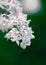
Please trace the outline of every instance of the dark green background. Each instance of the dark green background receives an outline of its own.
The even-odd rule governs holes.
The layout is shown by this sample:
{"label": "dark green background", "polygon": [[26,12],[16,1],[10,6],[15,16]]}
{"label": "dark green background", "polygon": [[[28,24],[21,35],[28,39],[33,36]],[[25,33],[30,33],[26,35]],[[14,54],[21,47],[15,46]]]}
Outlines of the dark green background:
{"label": "dark green background", "polygon": [[[37,13],[32,15],[30,14],[28,14],[28,19],[31,19],[32,20],[30,24],[30,25],[33,29],[35,33],[34,34],[36,38],[33,40],[32,39],[32,43],[30,47],[28,47],[24,50],[22,49],[18,46],[17,45],[17,44],[10,41],[11,40],[7,41],[7,39],[4,39],[4,33],[0,31],[0,65],[46,65],[46,0],[41,0],[41,1],[43,5],[42,7],[43,7],[41,11]],[[0,12],[2,12],[1,10]]]}

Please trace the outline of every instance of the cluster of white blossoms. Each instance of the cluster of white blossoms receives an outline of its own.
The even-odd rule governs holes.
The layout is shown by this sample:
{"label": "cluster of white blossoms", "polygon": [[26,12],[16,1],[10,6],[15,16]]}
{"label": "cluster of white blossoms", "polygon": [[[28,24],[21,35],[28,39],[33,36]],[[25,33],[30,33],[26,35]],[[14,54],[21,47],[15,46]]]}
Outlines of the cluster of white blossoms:
{"label": "cluster of white blossoms", "polygon": [[[31,27],[29,27],[29,24],[30,20],[27,20],[27,14],[24,14],[23,11],[22,7],[19,1],[15,0],[0,0],[0,7],[4,9],[5,9],[5,10],[10,12],[10,14],[4,13],[6,14],[0,14],[0,31],[1,29],[4,33],[6,30],[6,35],[3,37],[9,39],[13,42],[16,42],[18,46],[19,44],[21,47],[21,48],[25,49],[26,47],[31,45],[31,39],[35,38],[33,34],[31,34],[35,32],[33,32]],[[10,31],[7,30],[11,29],[10,30]],[[20,41],[21,41],[21,42],[20,43]]]}

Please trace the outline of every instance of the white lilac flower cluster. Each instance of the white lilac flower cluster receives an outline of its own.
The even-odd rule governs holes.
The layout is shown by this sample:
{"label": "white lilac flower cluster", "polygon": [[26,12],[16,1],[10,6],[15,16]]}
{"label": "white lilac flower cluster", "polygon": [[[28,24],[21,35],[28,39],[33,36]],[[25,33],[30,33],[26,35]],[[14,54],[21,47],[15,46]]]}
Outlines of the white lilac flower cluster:
{"label": "white lilac flower cluster", "polygon": [[[0,7],[6,10],[5,10],[10,12],[10,14],[0,14],[0,30],[2,30],[4,32],[6,31],[7,32],[6,35],[4,37],[11,40],[12,42],[16,42],[17,43],[17,45],[20,45],[21,46],[21,48],[25,49],[26,48],[26,46],[30,46],[31,45],[31,39],[36,38],[34,36],[32,33],[35,33],[33,32],[31,27],[30,28],[28,24],[29,24],[30,20],[27,20],[27,14],[25,14],[22,12],[23,10],[22,7],[19,1],[16,0],[0,0]],[[10,31],[7,30],[10,29]],[[7,31],[8,31],[8,32]],[[21,42],[20,42],[21,41]]]}

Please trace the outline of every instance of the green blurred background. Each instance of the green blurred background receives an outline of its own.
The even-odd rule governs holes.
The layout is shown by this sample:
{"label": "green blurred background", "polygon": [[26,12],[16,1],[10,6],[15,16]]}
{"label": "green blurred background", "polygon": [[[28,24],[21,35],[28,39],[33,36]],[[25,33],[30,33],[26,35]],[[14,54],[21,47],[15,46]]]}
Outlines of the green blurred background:
{"label": "green blurred background", "polygon": [[[24,50],[22,49],[18,46],[17,45],[14,41],[14,43],[9,40],[9,41],[6,39],[4,39],[4,34],[6,34],[1,31],[0,32],[0,65],[46,65],[46,0],[41,0],[41,1],[43,5],[43,7],[41,11],[36,13],[36,14],[31,15],[33,14],[28,14],[28,19],[31,19],[32,20],[30,24],[30,25],[33,29],[33,30],[35,33],[34,34],[36,38],[33,40],[32,39],[32,43],[30,47],[28,47]],[[1,13],[3,11],[1,10],[0,10]]]}

